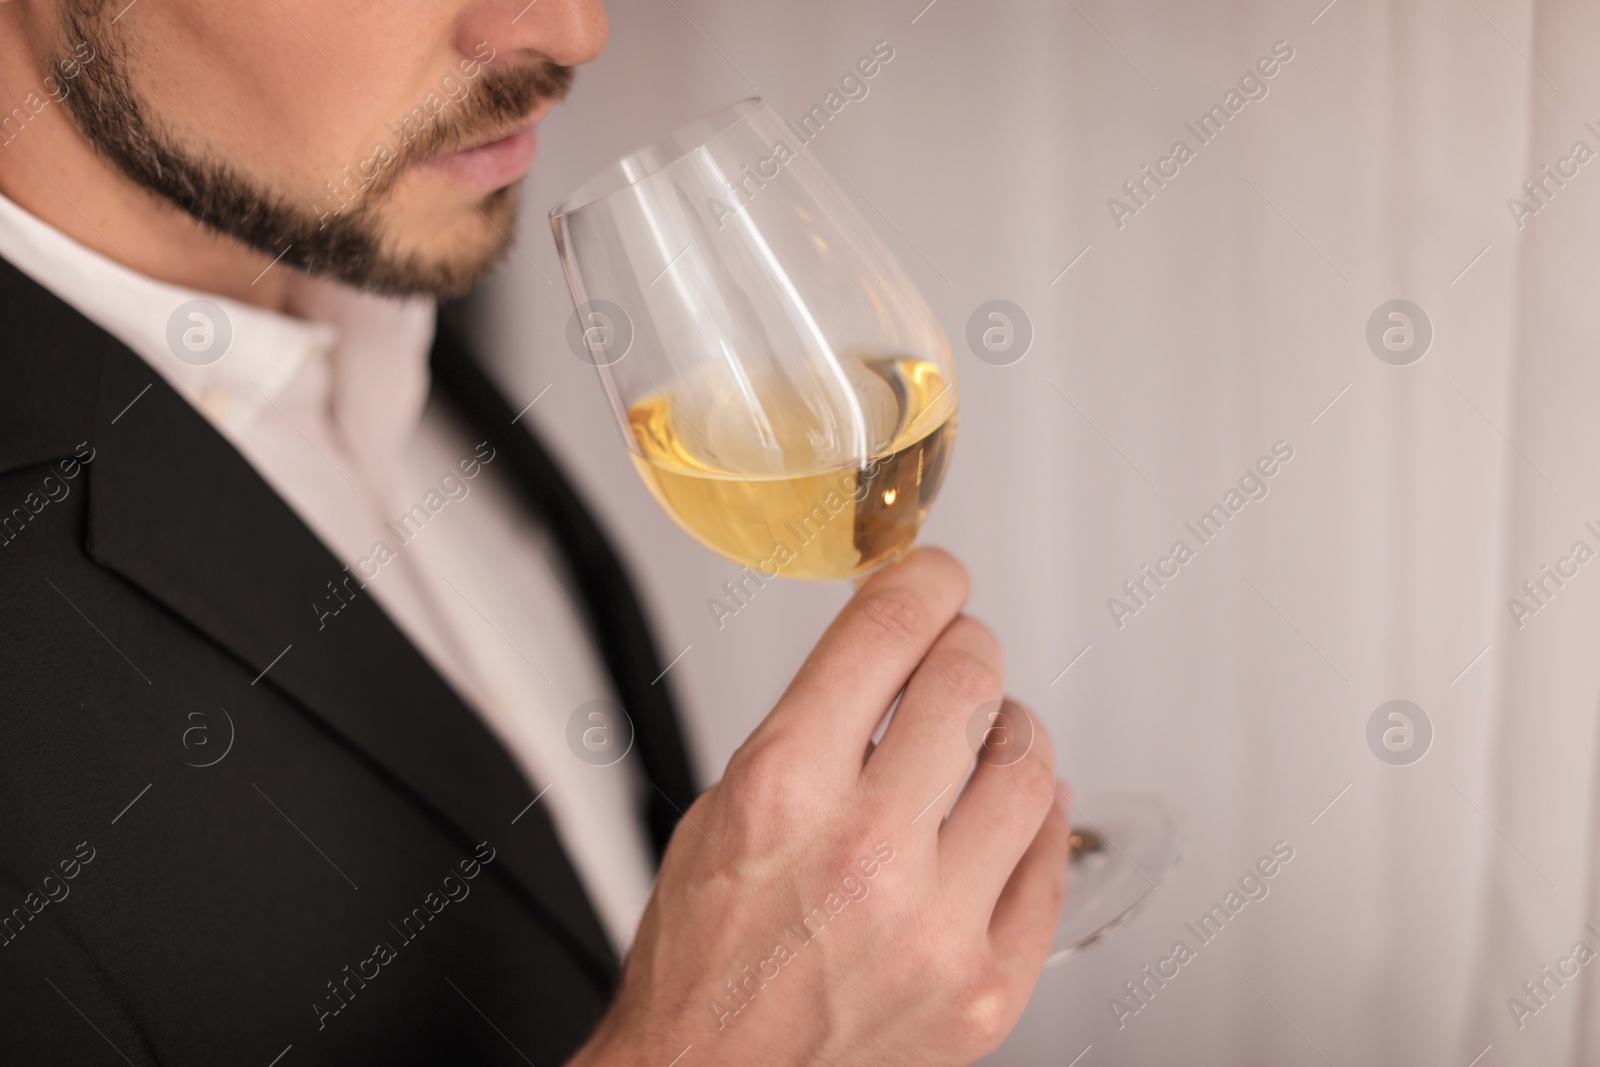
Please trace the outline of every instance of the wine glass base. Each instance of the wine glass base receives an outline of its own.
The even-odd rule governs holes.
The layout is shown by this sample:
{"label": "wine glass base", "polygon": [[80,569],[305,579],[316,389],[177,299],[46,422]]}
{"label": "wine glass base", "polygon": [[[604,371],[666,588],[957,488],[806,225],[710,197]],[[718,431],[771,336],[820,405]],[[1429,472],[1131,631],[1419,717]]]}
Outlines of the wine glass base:
{"label": "wine glass base", "polygon": [[1074,830],[1088,830],[1105,842],[1091,851],[1075,852],[1069,868],[1065,901],[1051,953],[1044,965],[1056,965],[1130,920],[1149,899],[1181,857],[1185,838],[1176,820],[1161,801],[1150,794],[1122,793],[1097,796],[1088,801],[1087,810],[1073,803]]}

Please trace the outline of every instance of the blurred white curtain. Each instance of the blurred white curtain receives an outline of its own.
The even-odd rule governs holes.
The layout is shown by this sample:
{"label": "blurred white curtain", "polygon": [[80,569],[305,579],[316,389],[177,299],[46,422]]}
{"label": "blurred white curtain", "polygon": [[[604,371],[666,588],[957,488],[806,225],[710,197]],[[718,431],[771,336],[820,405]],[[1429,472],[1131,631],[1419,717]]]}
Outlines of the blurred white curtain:
{"label": "blurred white curtain", "polygon": [[[706,604],[737,569],[702,550],[660,513],[632,471],[593,372],[565,349],[568,298],[543,215],[557,199],[613,157],[736,98],[760,94],[791,119],[820,102],[855,61],[886,40],[895,55],[811,144],[923,286],[955,348],[963,403],[955,465],[925,538],[956,550],[976,576],[972,609],[1003,636],[1012,691],[1046,718],[1088,815],[1097,791],[1134,787],[1162,791],[1186,813],[1187,857],[1137,921],[1043,977],[1026,1019],[994,1064],[1389,1064],[1410,1067],[1600,1063],[1600,1013],[1590,967],[1564,961],[1600,914],[1595,890],[1596,714],[1600,699],[1600,560],[1529,601],[1519,588],[1600,529],[1600,308],[1600,163],[1565,163],[1578,139],[1600,153],[1600,12],[1582,0],[1298,0],[1294,3],[1056,0],[763,3],[614,0],[612,44],[545,127],[520,238],[479,323],[514,394],[539,401],[530,412],[607,517],[646,587],[673,669],[708,779],[766,710],[848,589],[775,583],[719,630]],[[1105,603],[1157,559],[1277,441],[1294,451],[1254,500],[1119,629]],[[1158,959],[1279,840],[1296,852],[1268,887],[1119,1029],[1107,1002]],[[969,314],[993,297],[1024,307],[1036,330],[1031,352],[1007,368],[980,363],[964,342]],[[1409,367],[1379,361],[1365,339],[1370,314],[1392,298],[1415,301],[1433,324],[1431,349]],[[1434,732],[1426,758],[1405,767],[1381,762],[1366,740],[1372,711],[1398,697],[1422,707]],[[1188,130],[1280,41],[1294,52],[1208,144]],[[1183,139],[1195,153],[1119,227],[1106,203]],[[1540,610],[1516,621],[1506,603],[1514,595]],[[1539,208],[1517,222],[1509,197]],[[1543,966],[1579,974],[1557,986]]]}

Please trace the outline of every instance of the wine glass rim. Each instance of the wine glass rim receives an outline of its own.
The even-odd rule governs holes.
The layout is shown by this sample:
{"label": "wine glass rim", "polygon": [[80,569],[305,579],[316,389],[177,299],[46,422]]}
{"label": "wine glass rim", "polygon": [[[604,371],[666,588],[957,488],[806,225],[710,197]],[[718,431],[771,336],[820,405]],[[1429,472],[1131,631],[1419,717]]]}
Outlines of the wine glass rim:
{"label": "wine glass rim", "polygon": [[764,106],[763,98],[754,96],[739,100],[677,128],[670,133],[619,157],[605,167],[594,173],[550,211],[549,218],[555,221],[605,200],[654,176],[695,151]]}

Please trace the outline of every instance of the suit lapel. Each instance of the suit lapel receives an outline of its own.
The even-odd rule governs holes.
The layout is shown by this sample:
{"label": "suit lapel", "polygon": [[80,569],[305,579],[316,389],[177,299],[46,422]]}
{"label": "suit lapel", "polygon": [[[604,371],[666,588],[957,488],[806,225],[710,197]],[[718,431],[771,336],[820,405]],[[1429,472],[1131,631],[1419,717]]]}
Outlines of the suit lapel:
{"label": "suit lapel", "polygon": [[[359,591],[341,564],[231,446],[134,353],[101,335],[105,348],[92,435],[97,454],[90,468],[88,554],[124,577],[241,659],[264,685],[276,686],[366,756],[470,844],[486,840],[497,849],[497,861],[530,897],[534,910],[605,983],[613,980],[618,966],[609,943],[542,807],[527,808],[534,795],[504,749],[367,594],[358,592],[336,620],[323,625],[313,604],[327,602],[330,582]],[[38,296],[75,320],[78,316],[41,290]]]}

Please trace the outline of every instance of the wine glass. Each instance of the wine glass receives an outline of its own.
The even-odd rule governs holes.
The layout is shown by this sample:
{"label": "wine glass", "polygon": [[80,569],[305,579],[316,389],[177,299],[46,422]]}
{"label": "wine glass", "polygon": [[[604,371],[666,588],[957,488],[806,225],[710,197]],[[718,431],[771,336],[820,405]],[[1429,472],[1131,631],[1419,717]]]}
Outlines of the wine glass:
{"label": "wine glass", "polygon": [[[569,347],[597,368],[636,467],[654,496],[680,526],[707,547],[767,578],[846,579],[886,565],[908,551],[946,473],[955,439],[958,395],[951,351],[937,319],[897,261],[808,149],[804,134],[752,97],[703,118],[604,169],[556,207],[549,217],[576,309],[568,330]],[[1175,836],[1129,798],[1107,799],[1096,823],[1080,828],[1056,956],[1094,939],[1128,915],[1176,858]],[[997,721],[979,732],[975,758],[993,743]]]}

